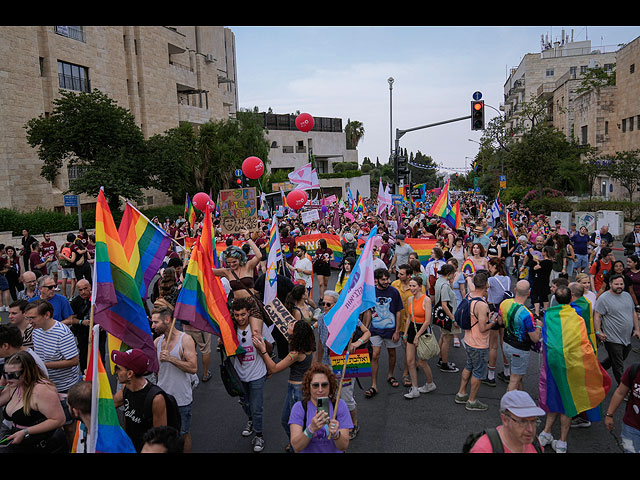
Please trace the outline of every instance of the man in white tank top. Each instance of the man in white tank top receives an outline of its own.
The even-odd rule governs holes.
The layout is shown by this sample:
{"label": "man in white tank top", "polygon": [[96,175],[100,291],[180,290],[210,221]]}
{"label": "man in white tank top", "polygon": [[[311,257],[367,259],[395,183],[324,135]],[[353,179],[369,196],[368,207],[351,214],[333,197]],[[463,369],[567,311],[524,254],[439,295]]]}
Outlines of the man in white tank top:
{"label": "man in white tank top", "polygon": [[184,437],[184,453],[191,453],[191,440],[190,431],[192,404],[192,377],[197,371],[197,358],[194,339],[190,336],[172,327],[173,310],[169,307],[161,307],[155,306],[151,316],[151,329],[160,336],[154,340],[159,361],[158,381],[157,385],[165,391],[175,397],[180,411],[182,422],[181,433]]}

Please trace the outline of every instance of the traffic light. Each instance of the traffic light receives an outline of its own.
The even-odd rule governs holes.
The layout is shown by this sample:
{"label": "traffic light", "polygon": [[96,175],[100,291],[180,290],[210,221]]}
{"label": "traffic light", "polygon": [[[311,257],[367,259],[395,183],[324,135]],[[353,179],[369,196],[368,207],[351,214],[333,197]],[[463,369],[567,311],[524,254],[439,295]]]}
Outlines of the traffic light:
{"label": "traffic light", "polygon": [[243,179],[241,177],[237,177],[235,181],[237,185],[238,188],[242,188],[243,186]]}
{"label": "traffic light", "polygon": [[405,156],[397,156],[395,160],[395,183],[397,184],[402,179],[406,185],[409,183],[409,169],[408,158]]}
{"label": "traffic light", "polygon": [[484,101],[471,101],[471,130],[484,130],[485,126],[485,122]]}

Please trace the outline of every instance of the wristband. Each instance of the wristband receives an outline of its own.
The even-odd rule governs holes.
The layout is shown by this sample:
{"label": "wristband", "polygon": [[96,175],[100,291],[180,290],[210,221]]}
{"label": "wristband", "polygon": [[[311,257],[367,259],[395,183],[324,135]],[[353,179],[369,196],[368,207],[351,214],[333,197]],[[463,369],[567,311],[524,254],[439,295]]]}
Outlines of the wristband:
{"label": "wristband", "polygon": [[312,439],[313,435],[310,431],[308,426],[303,432],[306,437],[310,439]]}

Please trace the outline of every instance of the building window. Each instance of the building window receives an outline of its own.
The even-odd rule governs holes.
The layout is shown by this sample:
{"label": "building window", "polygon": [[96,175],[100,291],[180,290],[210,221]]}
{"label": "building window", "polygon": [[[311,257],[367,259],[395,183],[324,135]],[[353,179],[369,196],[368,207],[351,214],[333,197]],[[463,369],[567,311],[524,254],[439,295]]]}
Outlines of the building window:
{"label": "building window", "polygon": [[58,66],[59,84],[60,88],[85,92],[90,92],[90,85],[89,81],[88,68],[61,61],[58,61]]}
{"label": "building window", "polygon": [[608,132],[609,128],[609,122],[607,121],[605,121],[605,135],[608,135],[609,131]]}
{"label": "building window", "polygon": [[622,131],[623,133],[626,132],[626,119],[622,119]]}
{"label": "building window", "polygon": [[581,143],[582,145],[586,145],[588,142],[588,128],[587,126],[583,126],[581,129]]}
{"label": "building window", "polygon": [[554,76],[554,69],[547,69],[546,71],[546,75],[547,77],[552,76]]}
{"label": "building window", "polygon": [[629,68],[630,74],[633,74],[635,70],[635,64],[631,64]]}
{"label": "building window", "polygon": [[70,38],[78,41],[85,42],[85,32],[83,26],[55,26],[54,29],[56,34]]}
{"label": "building window", "polygon": [[634,129],[634,117],[630,117],[629,120],[629,131],[633,131]]}
{"label": "building window", "polygon": [[294,147],[292,146],[283,146],[282,149],[282,153],[294,153]]}

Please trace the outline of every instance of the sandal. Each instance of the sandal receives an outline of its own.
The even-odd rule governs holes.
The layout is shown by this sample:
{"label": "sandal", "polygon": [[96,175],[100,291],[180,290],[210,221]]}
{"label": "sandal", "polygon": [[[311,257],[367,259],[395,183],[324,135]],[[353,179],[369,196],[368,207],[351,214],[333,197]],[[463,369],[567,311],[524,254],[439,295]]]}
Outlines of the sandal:
{"label": "sandal", "polygon": [[403,386],[406,387],[411,387],[412,385],[411,381],[409,376],[403,376]]}
{"label": "sandal", "polygon": [[387,381],[392,387],[397,388],[399,385],[399,383],[393,376],[388,378],[387,377]]}
{"label": "sandal", "polygon": [[202,377],[202,382],[206,382],[210,380],[212,377],[211,373],[210,372],[208,373]]}
{"label": "sandal", "polygon": [[378,393],[376,388],[374,387],[369,387],[371,388],[366,391],[365,392],[365,397],[367,398],[371,398],[375,396]]}

